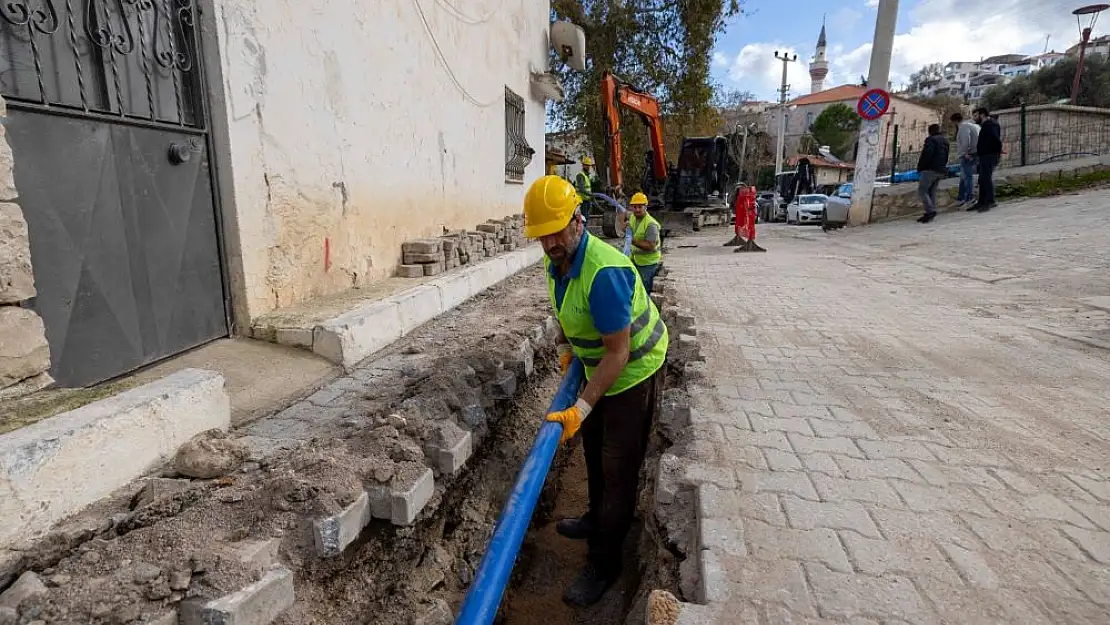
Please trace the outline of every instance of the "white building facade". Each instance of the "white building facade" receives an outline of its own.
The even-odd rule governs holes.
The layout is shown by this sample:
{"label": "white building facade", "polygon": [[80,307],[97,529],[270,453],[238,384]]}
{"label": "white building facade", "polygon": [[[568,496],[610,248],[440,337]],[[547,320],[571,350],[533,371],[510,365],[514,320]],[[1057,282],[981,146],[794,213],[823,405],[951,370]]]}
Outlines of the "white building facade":
{"label": "white building facade", "polygon": [[[404,242],[519,213],[526,185],[544,173],[545,102],[532,77],[549,69],[550,3],[546,0],[472,0],[468,2],[352,0],[310,3],[287,0],[174,0],[173,12],[156,3],[88,0],[78,3],[54,3],[49,24],[25,24],[8,14],[0,31],[0,113],[0,198],[22,208],[0,214],[0,281],[20,286],[0,292],[0,343],[17,334],[35,357],[10,372],[0,366],[0,388],[41,372],[45,365],[62,386],[83,386],[108,379],[215,339],[246,332],[259,316],[377,282],[394,274]],[[44,326],[50,361],[42,357]]]}

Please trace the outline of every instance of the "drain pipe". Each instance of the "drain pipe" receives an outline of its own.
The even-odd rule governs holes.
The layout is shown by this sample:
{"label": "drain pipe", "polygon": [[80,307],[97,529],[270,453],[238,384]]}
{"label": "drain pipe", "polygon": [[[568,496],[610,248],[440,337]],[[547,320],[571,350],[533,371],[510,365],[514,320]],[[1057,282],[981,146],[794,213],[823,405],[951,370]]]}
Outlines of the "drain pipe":
{"label": "drain pipe", "polygon": [[[562,424],[545,421],[541,426],[534,443],[524,463],[498,520],[486,551],[471,584],[455,622],[456,625],[490,625],[495,618],[521,545],[531,521],[533,512],[562,434]],[[549,412],[564,410],[574,405],[584,378],[584,370],[579,360],[575,357],[551,403]]]}
{"label": "drain pipe", "polygon": [[632,236],[632,229],[626,225],[625,230],[625,237],[623,251],[626,256],[630,256],[631,252]]}

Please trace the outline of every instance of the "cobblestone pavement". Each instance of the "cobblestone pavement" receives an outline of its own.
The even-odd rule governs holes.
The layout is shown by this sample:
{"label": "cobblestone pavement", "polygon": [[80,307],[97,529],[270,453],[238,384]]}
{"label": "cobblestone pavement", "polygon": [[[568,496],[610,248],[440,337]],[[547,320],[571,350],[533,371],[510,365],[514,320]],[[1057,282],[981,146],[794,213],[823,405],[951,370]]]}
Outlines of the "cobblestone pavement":
{"label": "cobblestone pavement", "polygon": [[708,375],[695,399],[699,454],[701,533],[711,605],[724,607],[719,623],[1107,624],[1110,616],[1110,351],[1096,346],[1110,325],[1100,297],[1110,293],[1110,194],[1103,192],[1005,205],[986,215],[943,215],[929,227],[907,222],[829,233],[802,227],[767,226],[760,235],[768,254],[733,254],[720,231],[680,240],[666,258],[678,300],[695,314]]}

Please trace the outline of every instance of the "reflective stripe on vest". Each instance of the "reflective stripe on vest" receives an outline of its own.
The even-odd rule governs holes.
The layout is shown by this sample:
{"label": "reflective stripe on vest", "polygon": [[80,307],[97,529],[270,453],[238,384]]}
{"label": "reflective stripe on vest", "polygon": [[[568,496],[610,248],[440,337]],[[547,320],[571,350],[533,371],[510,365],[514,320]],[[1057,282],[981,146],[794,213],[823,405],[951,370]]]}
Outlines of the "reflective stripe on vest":
{"label": "reflective stripe on vest", "polygon": [[592,186],[592,182],[588,174],[581,171],[576,175],[575,186],[580,195],[590,195],[592,191],[591,186]]}
{"label": "reflective stripe on vest", "polygon": [[628,362],[606,395],[616,395],[646,380],[658,370],[665,361],[668,343],[667,329],[656,307],[647,294],[639,277],[630,260],[614,247],[586,234],[586,248],[580,275],[570,280],[560,308],[556,304],[554,279],[551,275],[549,260],[545,257],[549,296],[564,333],[574,352],[584,366],[587,379],[592,377],[605,352],[601,335],[594,325],[589,309],[589,294],[598,271],[608,267],[623,267],[634,271],[636,283],[633,298]]}
{"label": "reflective stripe on vest", "polygon": [[633,214],[630,218],[630,225],[633,229],[633,240],[643,240],[646,235],[647,228],[651,225],[656,225],[658,236],[656,249],[651,251],[646,251],[634,246],[632,248],[632,260],[634,264],[642,266],[648,266],[658,264],[661,260],[661,254],[660,247],[662,230],[657,221],[649,214],[646,212],[644,218],[640,219]]}

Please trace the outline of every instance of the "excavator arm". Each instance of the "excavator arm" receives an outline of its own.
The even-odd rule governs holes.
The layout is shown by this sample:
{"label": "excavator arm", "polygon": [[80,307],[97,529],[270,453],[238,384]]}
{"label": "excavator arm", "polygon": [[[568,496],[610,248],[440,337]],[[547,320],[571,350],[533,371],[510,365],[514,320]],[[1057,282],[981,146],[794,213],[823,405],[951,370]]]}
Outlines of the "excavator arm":
{"label": "excavator arm", "polygon": [[608,71],[603,74],[601,89],[609,155],[609,175],[614,194],[619,196],[623,193],[622,154],[619,108],[622,106],[638,114],[648,128],[652,151],[651,168],[653,177],[659,186],[666,178],[667,172],[663,141],[661,113],[658,101],[651,95],[625,84]]}

